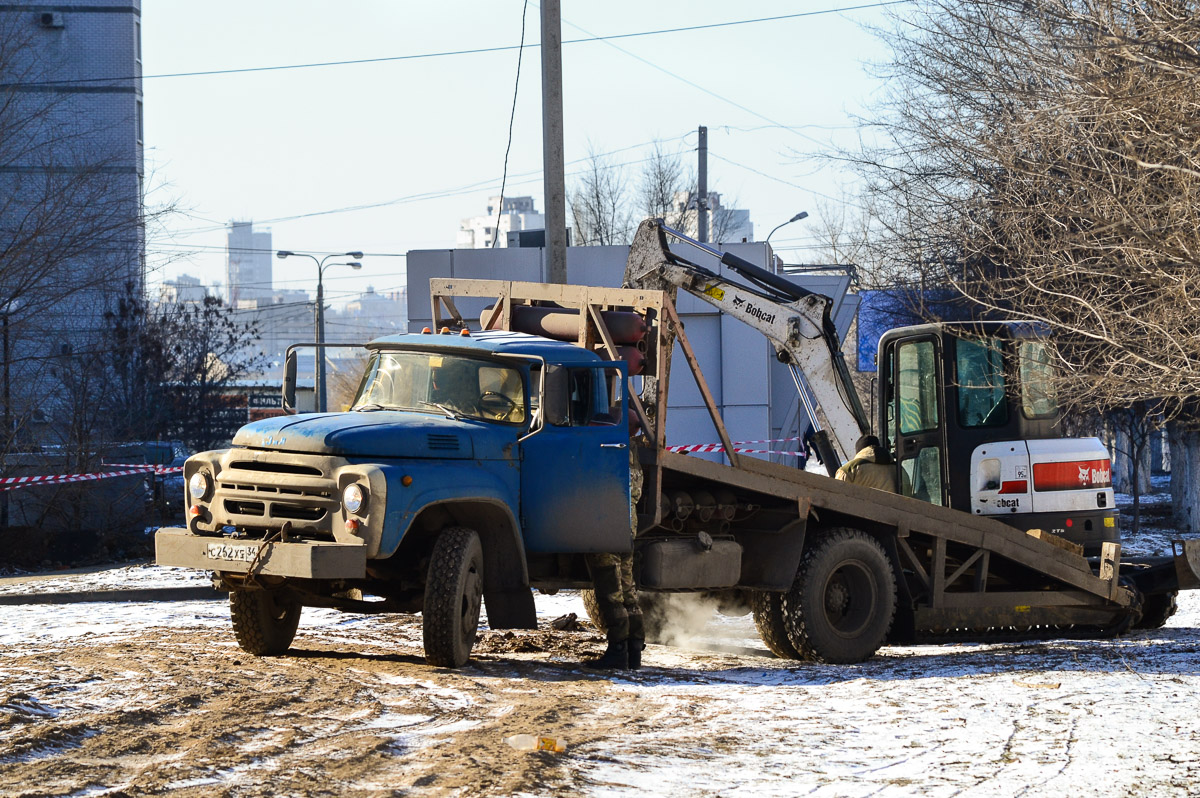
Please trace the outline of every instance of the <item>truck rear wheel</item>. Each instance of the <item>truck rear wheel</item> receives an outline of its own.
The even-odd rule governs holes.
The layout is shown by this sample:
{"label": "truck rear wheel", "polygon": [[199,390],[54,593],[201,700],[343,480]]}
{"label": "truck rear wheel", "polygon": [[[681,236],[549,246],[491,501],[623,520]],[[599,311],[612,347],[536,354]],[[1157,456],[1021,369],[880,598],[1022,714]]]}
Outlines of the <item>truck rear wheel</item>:
{"label": "truck rear wheel", "polygon": [[466,664],[477,636],[483,592],[483,556],[481,543],[476,532],[464,527],[448,527],[441,532],[434,546],[426,581],[423,615],[423,637],[426,659],[431,665],[456,668]]}
{"label": "truck rear wheel", "polygon": [[234,590],[230,592],[230,612],[236,639],[242,649],[256,656],[277,656],[286,652],[294,638],[302,609],[299,602],[291,598],[282,590],[256,590]]}
{"label": "truck rear wheel", "polygon": [[889,560],[881,545],[873,537],[857,529],[837,528],[827,532],[804,552],[793,588],[782,597],[782,608],[788,639],[803,657],[826,663],[851,663],[863,661],[873,655],[883,643],[893,620],[896,604],[895,578]]}
{"label": "truck rear wheel", "polygon": [[789,640],[783,615],[782,594],[773,592],[760,591],[754,594],[751,600],[754,622],[760,637],[772,653],[781,658],[790,659],[802,659],[801,654]]}

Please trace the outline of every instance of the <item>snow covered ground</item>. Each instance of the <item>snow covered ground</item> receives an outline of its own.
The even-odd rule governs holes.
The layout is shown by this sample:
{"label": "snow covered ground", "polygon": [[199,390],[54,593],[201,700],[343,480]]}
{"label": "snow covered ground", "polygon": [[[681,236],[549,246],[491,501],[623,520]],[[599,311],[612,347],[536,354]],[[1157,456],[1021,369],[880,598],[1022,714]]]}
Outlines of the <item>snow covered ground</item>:
{"label": "snow covered ground", "polygon": [[[594,631],[551,631],[547,621],[570,611],[586,617],[575,593],[537,598],[543,629],[526,632],[483,632],[473,662],[458,672],[423,664],[419,617],[350,615],[306,608],[293,650],[286,658],[257,659],[236,648],[223,601],[0,606],[0,795],[427,795],[918,796],[1183,796],[1200,794],[1200,595],[1186,592],[1167,628],[1117,639],[890,647],[860,666],[827,666],[774,659],[757,638],[750,618],[714,617],[685,647],[650,646],[643,671],[612,676],[588,673],[574,662],[603,646]],[[1,585],[0,593],[207,584],[203,574],[143,565]],[[568,743],[562,754],[514,752],[501,740],[520,731],[558,736]]]}

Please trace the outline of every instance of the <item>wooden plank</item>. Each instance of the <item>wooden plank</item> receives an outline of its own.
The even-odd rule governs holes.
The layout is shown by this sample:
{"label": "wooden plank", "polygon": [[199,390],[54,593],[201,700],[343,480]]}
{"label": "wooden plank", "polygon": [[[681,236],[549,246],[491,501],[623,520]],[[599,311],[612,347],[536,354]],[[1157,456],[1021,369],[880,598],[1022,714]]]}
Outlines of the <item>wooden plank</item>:
{"label": "wooden plank", "polygon": [[942,537],[936,537],[934,541],[933,560],[931,567],[932,579],[931,603],[934,608],[938,608],[944,605],[944,594],[946,583],[945,577],[946,561],[946,539]]}
{"label": "wooden plank", "polygon": [[742,458],[735,452],[732,443],[711,393],[704,378],[697,359],[691,347],[679,318],[673,306],[666,304],[665,309],[672,322],[675,326],[677,339],[686,358],[720,440],[725,449],[725,453],[734,468],[740,467]]}
{"label": "wooden plank", "polygon": [[1114,598],[1119,588],[1119,580],[1121,544],[1114,542],[1102,542],[1099,572],[1099,578],[1109,583],[1109,598]]}
{"label": "wooden plank", "polygon": [[899,550],[902,556],[906,557],[921,583],[923,587],[927,590],[931,588],[931,581],[929,576],[919,559],[909,544],[906,536],[898,538]]}
{"label": "wooden plank", "polygon": [[953,585],[956,580],[966,572],[966,570],[978,561],[985,552],[982,550],[976,550],[967,560],[963,562],[957,570],[945,580],[947,585]]}
{"label": "wooden plank", "polygon": [[1084,551],[1083,546],[1072,542],[1058,535],[1039,529],[1030,529],[1025,532],[1029,536],[1049,543],[1059,548],[1083,557]]}

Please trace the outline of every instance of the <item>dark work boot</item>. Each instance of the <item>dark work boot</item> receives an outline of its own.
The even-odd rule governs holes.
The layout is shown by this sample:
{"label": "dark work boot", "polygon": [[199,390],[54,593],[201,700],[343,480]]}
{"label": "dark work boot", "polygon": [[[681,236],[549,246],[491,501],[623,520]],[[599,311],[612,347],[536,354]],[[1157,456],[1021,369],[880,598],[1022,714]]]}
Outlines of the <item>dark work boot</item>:
{"label": "dark work boot", "polygon": [[635,670],[641,668],[642,652],[645,648],[645,640],[641,638],[636,638],[632,637],[627,641],[628,647],[628,661],[630,670]]}
{"label": "dark work boot", "polygon": [[629,653],[628,640],[609,641],[607,649],[602,656],[582,661],[582,665],[587,668],[601,670],[625,669],[629,668]]}

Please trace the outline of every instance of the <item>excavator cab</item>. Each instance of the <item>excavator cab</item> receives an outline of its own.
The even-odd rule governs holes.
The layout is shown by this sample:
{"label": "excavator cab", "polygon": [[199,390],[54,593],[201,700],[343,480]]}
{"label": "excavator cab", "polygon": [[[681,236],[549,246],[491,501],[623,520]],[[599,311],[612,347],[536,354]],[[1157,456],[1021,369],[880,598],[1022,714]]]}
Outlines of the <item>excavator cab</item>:
{"label": "excavator cab", "polygon": [[901,492],[917,499],[979,515],[989,515],[1023,529],[1041,529],[1059,534],[1091,550],[1119,538],[1108,451],[1097,438],[1062,438],[1060,428],[1061,416],[1053,370],[1046,353],[1044,329],[1024,323],[987,322],[930,324],[891,330],[879,340],[878,425],[881,443],[893,458]]}

